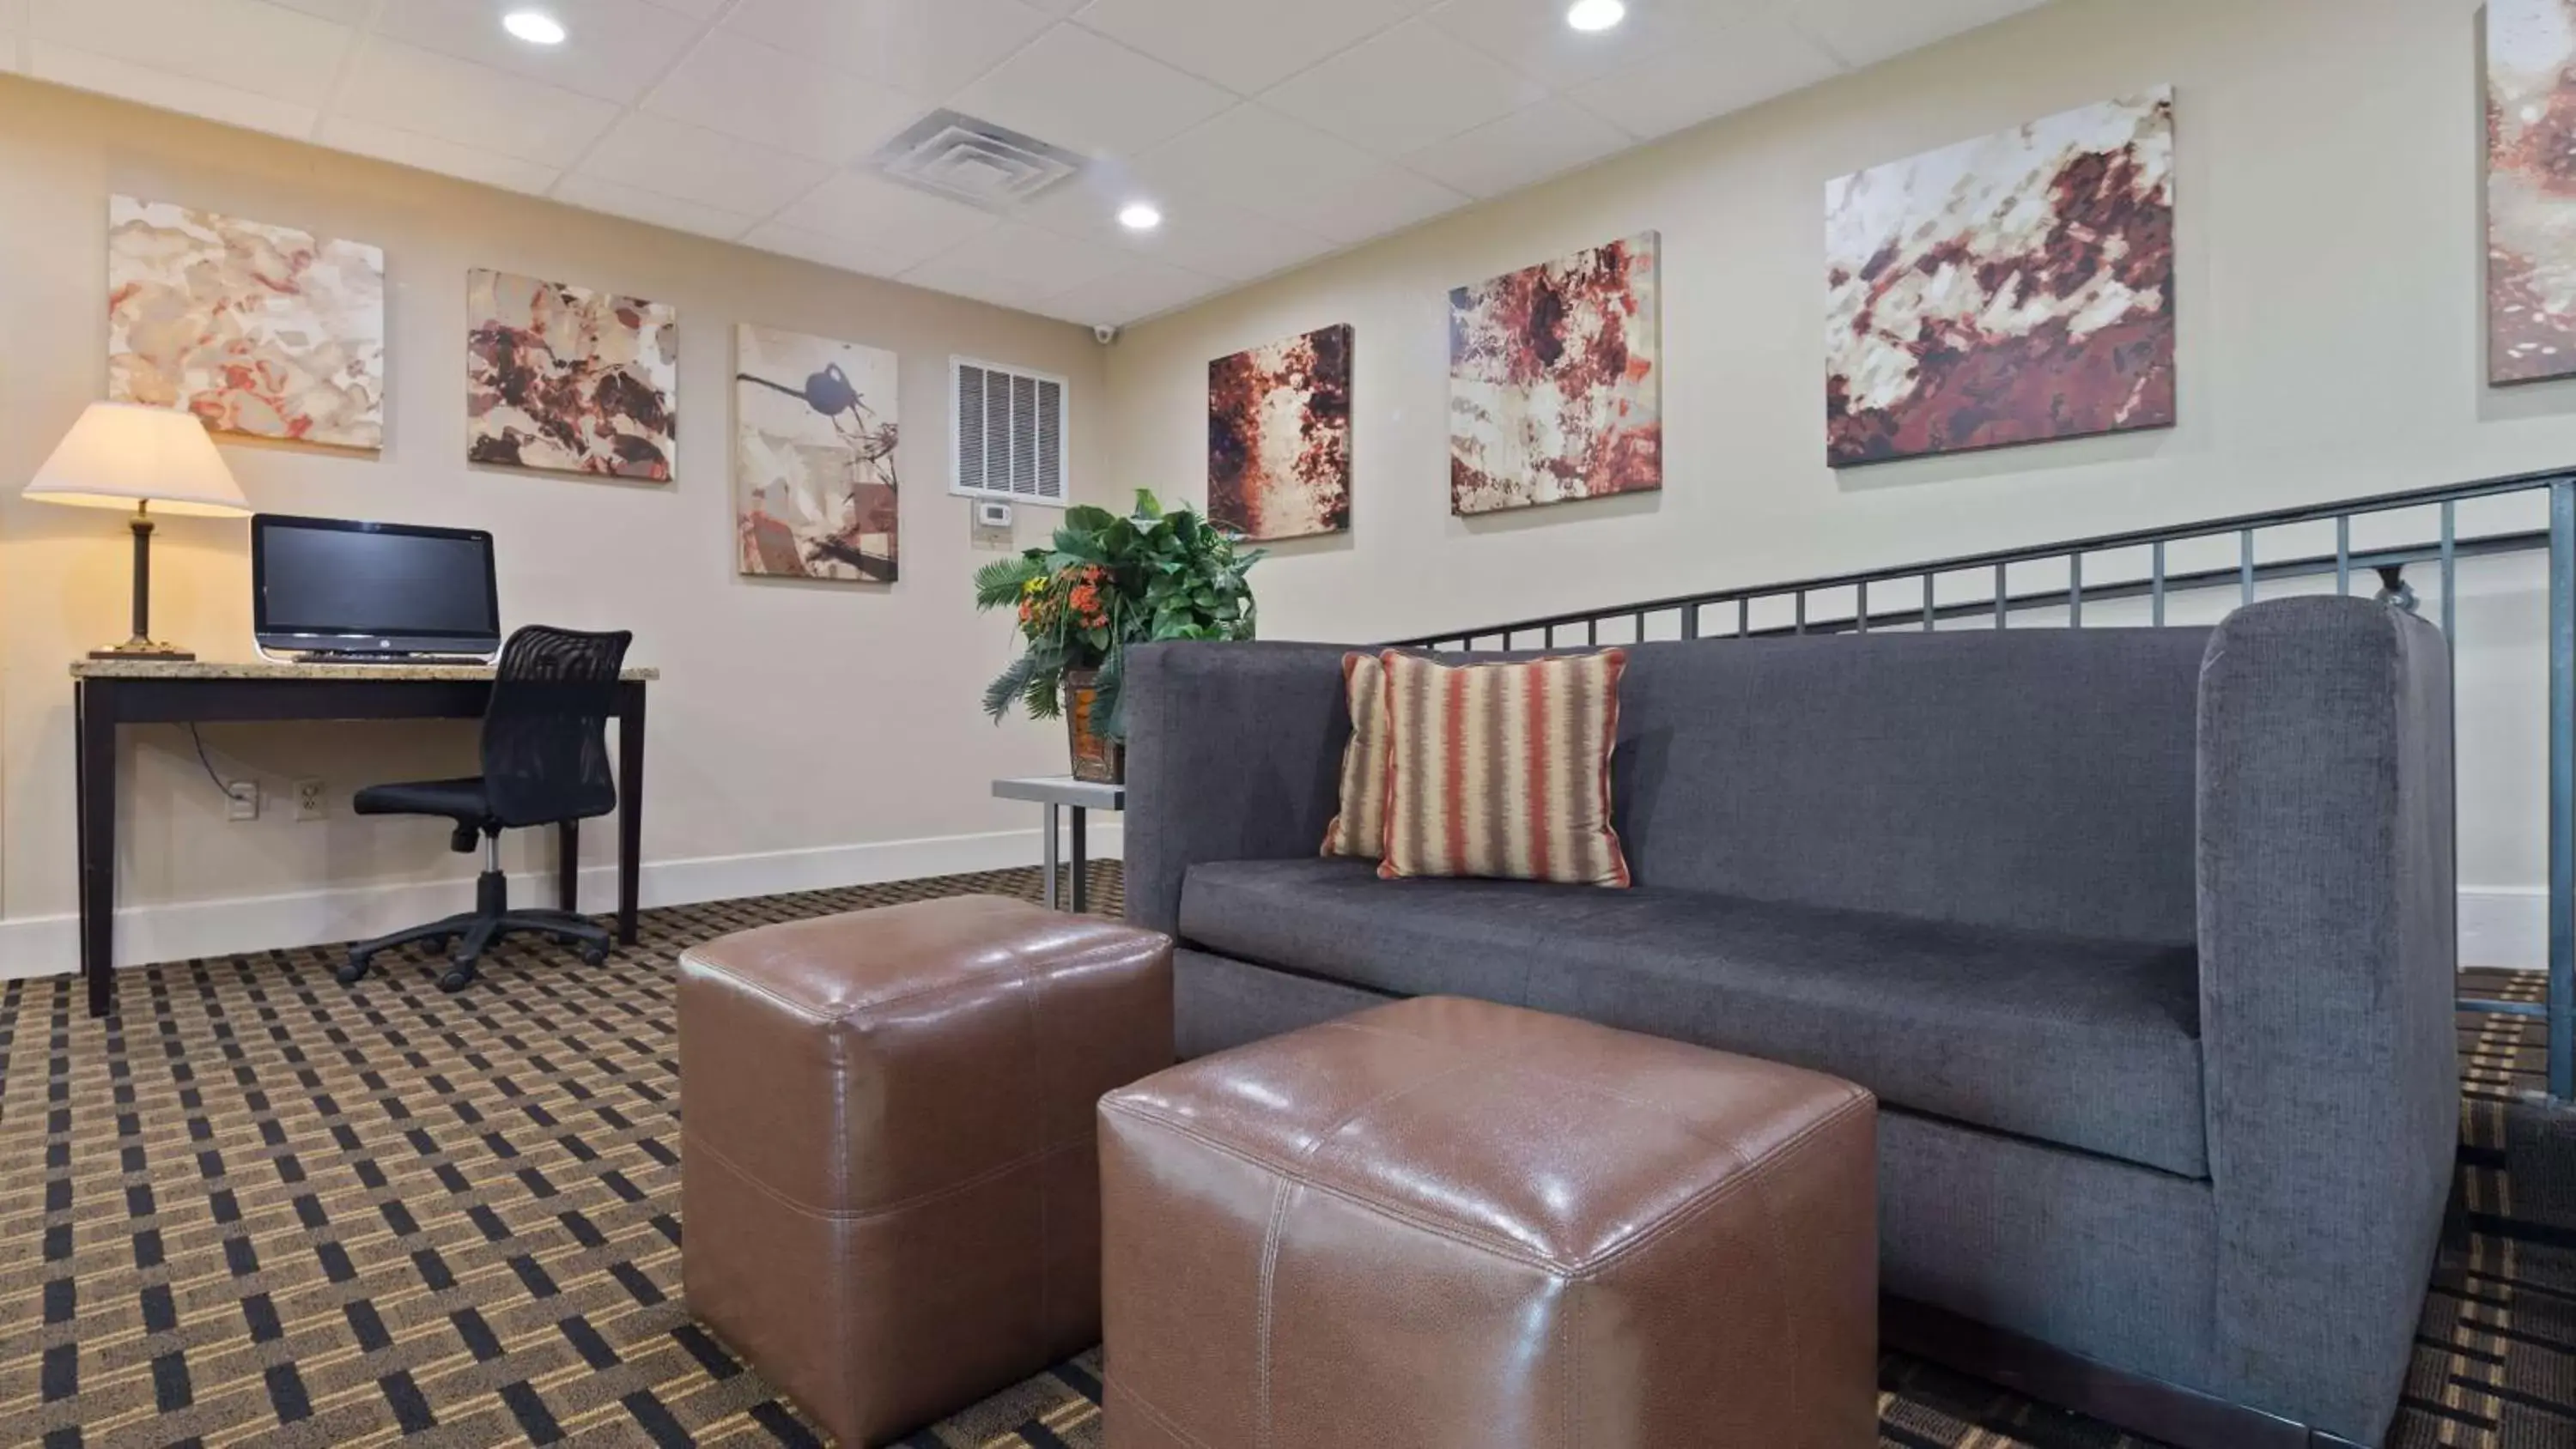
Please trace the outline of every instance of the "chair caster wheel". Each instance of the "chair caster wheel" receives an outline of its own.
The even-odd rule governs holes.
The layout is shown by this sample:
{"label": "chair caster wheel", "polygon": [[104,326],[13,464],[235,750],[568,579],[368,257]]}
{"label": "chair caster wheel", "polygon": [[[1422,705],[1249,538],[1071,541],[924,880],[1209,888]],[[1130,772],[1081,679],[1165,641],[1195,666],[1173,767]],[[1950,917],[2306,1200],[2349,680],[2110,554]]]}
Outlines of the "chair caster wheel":
{"label": "chair caster wheel", "polygon": [[580,957],[584,964],[596,967],[604,964],[608,956],[607,948],[594,944],[583,946],[580,953]]}
{"label": "chair caster wheel", "polygon": [[370,963],[365,959],[353,957],[335,973],[336,980],[343,985],[355,985],[364,979],[370,973]]}
{"label": "chair caster wheel", "polygon": [[421,944],[425,952],[432,956],[444,956],[453,943],[453,936],[438,936],[424,939]]}
{"label": "chair caster wheel", "polygon": [[461,992],[476,979],[474,969],[470,966],[453,966],[439,978],[438,984],[440,991],[451,994]]}

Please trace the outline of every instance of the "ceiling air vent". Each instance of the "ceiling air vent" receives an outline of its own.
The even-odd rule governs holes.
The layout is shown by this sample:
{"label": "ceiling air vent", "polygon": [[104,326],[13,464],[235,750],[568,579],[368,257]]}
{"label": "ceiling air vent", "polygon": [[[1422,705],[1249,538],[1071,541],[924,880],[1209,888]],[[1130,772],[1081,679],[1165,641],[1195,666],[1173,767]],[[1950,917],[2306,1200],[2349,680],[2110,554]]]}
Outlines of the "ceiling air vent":
{"label": "ceiling air vent", "polygon": [[952,492],[962,496],[1062,506],[1067,500],[1067,385],[1064,378],[1017,370],[957,357],[952,362],[954,406]]}
{"label": "ceiling air vent", "polygon": [[873,160],[880,173],[903,184],[991,210],[1004,211],[1017,208],[1080,171],[1087,162],[1081,155],[980,119],[949,110],[935,112],[884,146]]}

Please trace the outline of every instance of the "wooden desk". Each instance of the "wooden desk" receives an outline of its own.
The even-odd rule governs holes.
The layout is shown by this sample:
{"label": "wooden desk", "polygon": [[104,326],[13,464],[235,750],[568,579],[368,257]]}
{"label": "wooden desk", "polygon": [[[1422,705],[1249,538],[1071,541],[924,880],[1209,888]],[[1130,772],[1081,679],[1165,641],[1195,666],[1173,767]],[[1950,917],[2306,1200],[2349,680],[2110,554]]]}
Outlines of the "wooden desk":
{"label": "wooden desk", "polygon": [[[128,724],[482,718],[494,673],[488,665],[339,665],[251,662],[81,660],[71,665],[76,707],[76,809],[78,824],[80,955],[91,1017],[105,1016],[113,1009],[117,727]],[[619,723],[618,818],[619,939],[635,942],[647,685],[660,677],[657,669],[636,668],[623,671],[613,718]],[[559,827],[558,890],[562,908],[576,909],[579,827],[569,821]]]}

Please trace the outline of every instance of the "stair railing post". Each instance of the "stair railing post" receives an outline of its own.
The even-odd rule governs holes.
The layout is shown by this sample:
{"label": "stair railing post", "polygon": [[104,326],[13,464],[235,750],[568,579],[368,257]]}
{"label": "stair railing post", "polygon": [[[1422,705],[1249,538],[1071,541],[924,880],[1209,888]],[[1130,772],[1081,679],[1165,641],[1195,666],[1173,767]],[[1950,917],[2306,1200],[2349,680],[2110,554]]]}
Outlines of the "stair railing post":
{"label": "stair railing post", "polygon": [[2550,486],[2549,710],[2548,785],[2548,1078],[2550,1097],[2563,1102],[2576,1098],[2576,480],[2560,480]]}

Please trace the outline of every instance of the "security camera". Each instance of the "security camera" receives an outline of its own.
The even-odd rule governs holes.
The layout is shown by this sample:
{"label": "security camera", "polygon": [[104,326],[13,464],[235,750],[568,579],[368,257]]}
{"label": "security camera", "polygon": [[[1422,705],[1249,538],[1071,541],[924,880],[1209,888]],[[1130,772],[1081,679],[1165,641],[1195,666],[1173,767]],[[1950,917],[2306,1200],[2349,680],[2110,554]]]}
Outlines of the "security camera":
{"label": "security camera", "polygon": [[1098,325],[1093,328],[1094,339],[1102,346],[1114,345],[1120,334],[1120,329],[1112,325]]}

